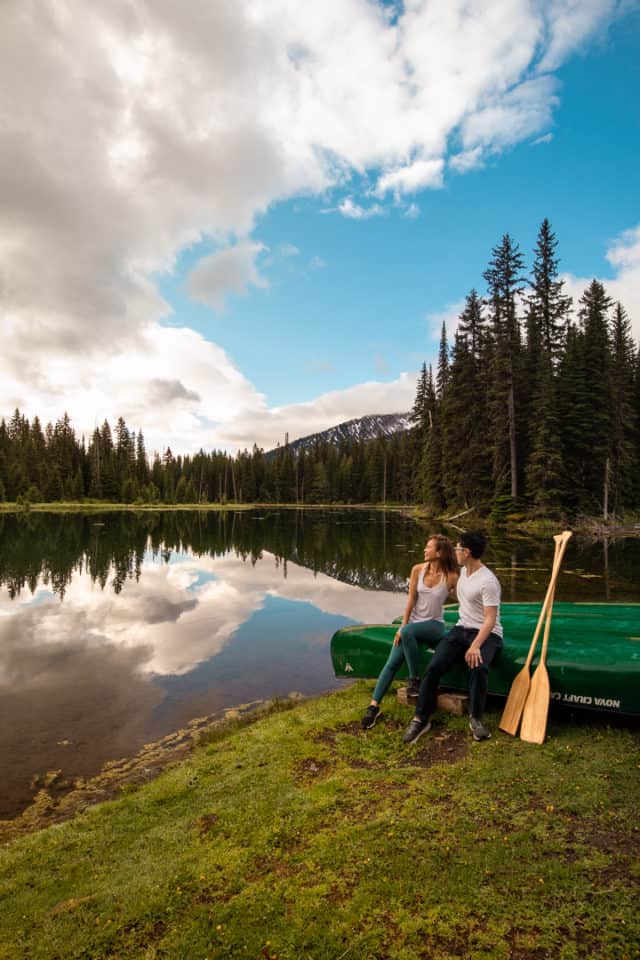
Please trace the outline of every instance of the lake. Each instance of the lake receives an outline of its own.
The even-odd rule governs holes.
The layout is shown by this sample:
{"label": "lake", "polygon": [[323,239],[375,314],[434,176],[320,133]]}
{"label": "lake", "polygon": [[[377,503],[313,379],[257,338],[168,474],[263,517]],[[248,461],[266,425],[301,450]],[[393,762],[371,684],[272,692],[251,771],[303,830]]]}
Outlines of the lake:
{"label": "lake", "polygon": [[[410,565],[421,560],[426,535],[443,527],[416,522],[388,510],[275,509],[250,511],[0,515],[0,818],[12,817],[32,800],[38,775],[57,769],[67,778],[92,776],[108,761],[127,756],[198,717],[221,713],[229,707],[298,692],[308,696],[339,687],[330,667],[329,640],[335,629],[353,622],[387,622],[402,612]],[[574,538],[569,545],[555,597],[565,600],[640,601],[640,539],[595,543]],[[501,580],[504,600],[542,600],[552,565],[553,539],[507,538],[495,533],[485,559]]]}

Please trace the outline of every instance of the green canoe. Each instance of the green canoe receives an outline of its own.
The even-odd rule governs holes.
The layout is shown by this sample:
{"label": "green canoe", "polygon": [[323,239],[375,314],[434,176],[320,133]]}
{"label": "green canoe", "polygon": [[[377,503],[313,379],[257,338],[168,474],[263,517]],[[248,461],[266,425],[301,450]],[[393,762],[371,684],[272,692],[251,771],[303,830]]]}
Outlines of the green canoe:
{"label": "green canoe", "polygon": [[[592,603],[554,603],[547,660],[553,701],[572,707],[619,714],[640,715],[640,604]],[[388,656],[397,624],[348,626],[336,632],[331,640],[331,656],[336,677],[377,678]],[[540,603],[503,603],[501,607],[501,619],[504,630],[504,647],[489,671],[489,690],[491,694],[506,696],[515,677],[524,664],[535,629],[541,607]],[[467,690],[469,674],[463,665],[455,668],[444,676],[442,685],[452,689]],[[457,619],[457,605],[445,608],[446,626],[453,626]],[[421,645],[424,671],[434,651]],[[533,673],[541,645],[541,636],[532,666]],[[404,664],[396,676],[401,679],[407,676]]]}

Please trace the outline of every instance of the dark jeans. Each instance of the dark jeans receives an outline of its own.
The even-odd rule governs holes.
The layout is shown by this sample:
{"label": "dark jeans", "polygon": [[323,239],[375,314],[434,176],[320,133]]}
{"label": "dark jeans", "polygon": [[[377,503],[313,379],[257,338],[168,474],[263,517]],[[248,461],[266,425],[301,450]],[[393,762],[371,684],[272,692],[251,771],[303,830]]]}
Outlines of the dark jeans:
{"label": "dark jeans", "polygon": [[[457,626],[449,631],[438,644],[425,675],[421,683],[416,711],[416,716],[426,721],[435,710],[437,705],[437,693],[440,679],[455,663],[464,663],[464,656],[479,631]],[[470,715],[481,720],[484,713],[487,694],[489,666],[502,646],[502,640],[496,633],[491,633],[481,647],[482,664],[470,670]]]}

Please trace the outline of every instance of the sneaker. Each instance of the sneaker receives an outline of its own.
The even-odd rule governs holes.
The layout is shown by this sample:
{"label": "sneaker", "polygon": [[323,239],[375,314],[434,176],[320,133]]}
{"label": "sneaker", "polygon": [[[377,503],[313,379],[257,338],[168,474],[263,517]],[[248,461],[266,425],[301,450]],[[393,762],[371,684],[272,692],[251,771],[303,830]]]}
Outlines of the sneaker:
{"label": "sneaker", "polygon": [[361,728],[364,730],[371,729],[375,724],[380,713],[380,707],[373,704],[369,705],[361,722]]}
{"label": "sneaker", "polygon": [[491,733],[487,727],[478,719],[474,717],[470,717],[469,722],[469,726],[472,732],[474,741],[482,741],[491,738]]}
{"label": "sneaker", "polygon": [[421,719],[414,717],[407,728],[403,737],[403,743],[413,743],[417,741],[421,735],[429,731],[431,727],[430,721]]}
{"label": "sneaker", "polygon": [[420,682],[420,678],[409,678],[406,690],[407,690],[407,697],[413,697],[417,698],[419,694]]}

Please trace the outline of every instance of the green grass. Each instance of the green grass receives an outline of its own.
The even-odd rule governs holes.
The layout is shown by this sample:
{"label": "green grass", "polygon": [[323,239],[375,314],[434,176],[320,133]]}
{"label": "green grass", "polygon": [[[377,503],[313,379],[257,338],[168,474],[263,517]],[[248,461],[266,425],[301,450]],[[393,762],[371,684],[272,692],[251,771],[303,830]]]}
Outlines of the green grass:
{"label": "green grass", "polygon": [[0,959],[5,960],[52,958],[279,958],[283,960],[412,960],[416,959],[519,960],[639,957],[640,830],[637,813],[640,782],[639,732],[551,721],[548,742],[541,748],[498,734],[481,745],[471,742],[464,719],[440,716],[433,732],[409,748],[399,738],[411,713],[388,698],[383,717],[372,731],[360,733],[357,723],[367,701],[369,685],[363,683],[220,734],[154,781],[63,823],[13,842],[0,853]]}

